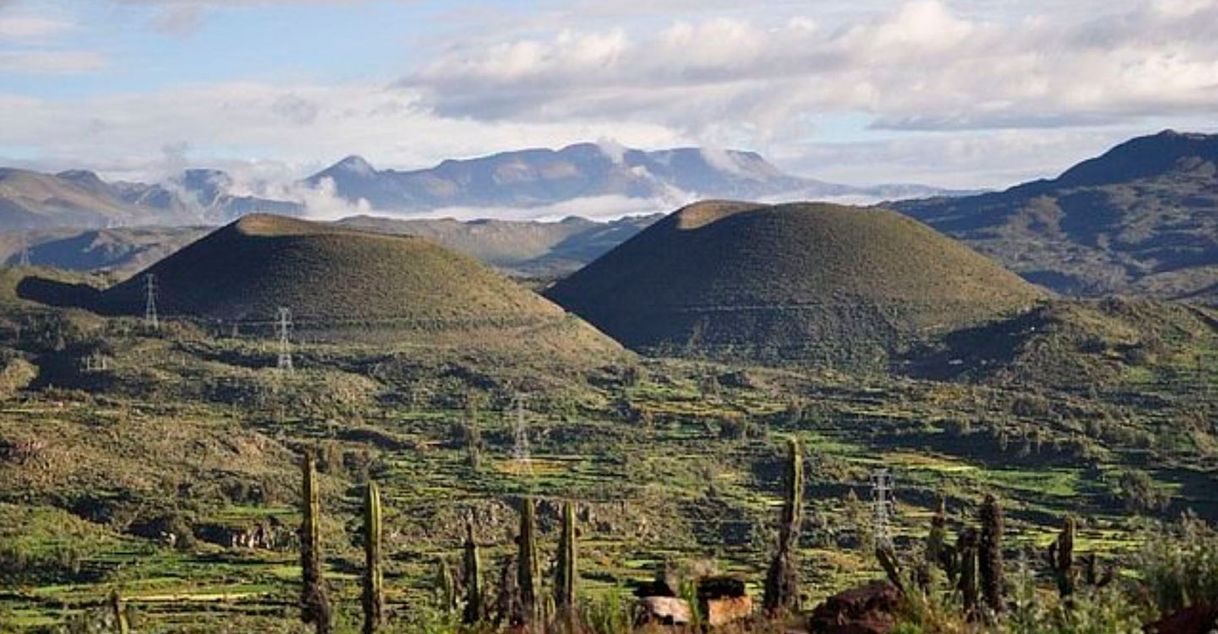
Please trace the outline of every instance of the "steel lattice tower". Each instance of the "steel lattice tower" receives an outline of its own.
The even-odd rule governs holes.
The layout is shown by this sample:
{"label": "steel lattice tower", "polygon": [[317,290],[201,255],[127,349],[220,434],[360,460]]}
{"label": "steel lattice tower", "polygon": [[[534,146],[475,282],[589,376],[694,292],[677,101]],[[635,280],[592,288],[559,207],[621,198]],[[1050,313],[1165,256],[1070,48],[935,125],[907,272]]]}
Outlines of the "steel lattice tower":
{"label": "steel lattice tower", "polygon": [[524,397],[518,393],[515,397],[515,413],[514,436],[513,457],[521,471],[532,476],[531,457],[524,408]]}
{"label": "steel lattice tower", "polygon": [[153,330],[159,330],[159,321],[156,304],[156,283],[154,274],[150,273],[145,275],[146,300],[144,321],[145,326]]}
{"label": "steel lattice tower", "polygon": [[878,546],[892,546],[891,523],[891,517],[895,501],[893,495],[893,485],[891,473],[888,469],[882,468],[874,471],[871,475],[873,518],[873,529],[875,541]]}
{"label": "steel lattice tower", "polygon": [[285,307],[278,308],[278,315],[277,330],[279,342],[279,347],[277,365],[278,369],[288,371],[293,369],[293,362],[291,352],[290,336],[292,327],[291,311]]}

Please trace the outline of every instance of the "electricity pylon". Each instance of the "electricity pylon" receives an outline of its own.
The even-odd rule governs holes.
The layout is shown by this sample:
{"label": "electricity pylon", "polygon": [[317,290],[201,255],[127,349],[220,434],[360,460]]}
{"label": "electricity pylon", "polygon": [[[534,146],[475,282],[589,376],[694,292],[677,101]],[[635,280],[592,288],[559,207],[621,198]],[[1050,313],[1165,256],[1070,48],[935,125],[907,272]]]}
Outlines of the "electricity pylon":
{"label": "electricity pylon", "polygon": [[22,233],[20,239],[20,250],[18,266],[23,268],[27,268],[31,266],[29,251],[29,241],[28,236],[24,233]]}
{"label": "electricity pylon", "polygon": [[877,546],[892,546],[892,539],[890,521],[894,503],[892,477],[888,469],[882,468],[875,471],[871,474],[874,539]]}
{"label": "electricity pylon", "polygon": [[159,330],[159,321],[156,304],[156,283],[154,274],[150,273],[145,275],[146,301],[144,322],[146,327],[152,330]]}
{"label": "electricity pylon", "polygon": [[292,321],[290,309],[281,306],[278,310],[278,319],[277,328],[279,343],[279,347],[277,363],[278,370],[290,371],[294,368],[291,352],[290,334],[292,327]]}
{"label": "electricity pylon", "polygon": [[514,436],[513,457],[516,462],[519,471],[529,476],[533,475],[529,443],[522,395],[518,394],[515,397],[515,413]]}

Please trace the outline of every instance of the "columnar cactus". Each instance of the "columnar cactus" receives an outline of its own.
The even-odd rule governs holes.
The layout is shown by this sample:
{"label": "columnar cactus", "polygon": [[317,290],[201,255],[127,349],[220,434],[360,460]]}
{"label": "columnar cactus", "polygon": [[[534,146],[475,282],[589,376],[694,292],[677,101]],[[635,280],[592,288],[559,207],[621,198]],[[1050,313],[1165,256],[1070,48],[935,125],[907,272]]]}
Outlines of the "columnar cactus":
{"label": "columnar cactus", "polygon": [[1005,584],[1003,568],[1002,540],[1004,527],[1003,512],[996,498],[988,494],[981,508],[981,532],[979,546],[979,570],[981,578],[981,589],[987,605],[994,612],[1002,612],[1004,607],[1004,588]]}
{"label": "columnar cactus", "polygon": [[799,581],[797,553],[802,517],[803,483],[803,467],[802,452],[798,439],[792,438],[788,442],[788,458],[786,471],[785,492],[777,549],[767,574],[763,603],[765,611],[772,614],[798,609]]}
{"label": "columnar cactus", "polygon": [[450,614],[456,612],[458,601],[458,590],[448,561],[440,558],[437,562],[437,585],[442,610]]}
{"label": "columnar cactus", "polygon": [[1057,539],[1050,545],[1046,554],[1049,565],[1053,572],[1059,590],[1060,596],[1064,599],[1074,595],[1077,579],[1077,573],[1074,560],[1074,546],[1076,527],[1076,523],[1073,517],[1067,517],[1064,522],[1063,528]]}
{"label": "columnar cactus", "polygon": [[574,504],[567,500],[562,507],[562,523],[557,561],[556,578],[554,598],[557,614],[568,626],[568,630],[573,627],[575,601],[576,569],[576,533]]}
{"label": "columnar cactus", "polygon": [[479,548],[474,538],[474,529],[472,519],[467,519],[466,526],[466,538],[464,546],[464,579],[466,594],[466,600],[463,613],[463,623],[470,625],[479,623],[483,620],[484,614],[482,599],[481,574],[481,566]]}
{"label": "columnar cactus", "polygon": [[517,584],[519,589],[521,613],[519,616],[526,626],[539,622],[539,611],[541,607],[538,587],[539,575],[538,551],[536,542],[535,503],[531,497],[527,497],[522,500],[520,519],[520,530],[518,540],[517,575]]}
{"label": "columnar cactus", "polygon": [[303,588],[301,597],[302,621],[314,624],[317,634],[329,634],[332,630],[330,608],[325,588],[321,564],[322,560],[320,546],[320,506],[315,461],[313,454],[307,454],[302,462],[302,525],[299,531]]}
{"label": "columnar cactus", "polygon": [[978,598],[977,576],[978,572],[978,535],[975,528],[969,527],[963,530],[958,537],[957,548],[959,568],[958,572],[959,580],[958,587],[960,591],[965,614],[971,617],[975,614]]}
{"label": "columnar cactus", "polygon": [[126,611],[126,607],[118,590],[114,588],[109,597],[109,606],[113,622],[114,630],[115,634],[129,634],[130,629],[129,622]]}
{"label": "columnar cactus", "polygon": [[947,548],[947,521],[945,500],[940,496],[936,510],[936,512],[931,521],[931,528],[927,540],[925,554],[927,566],[932,569],[943,565]]}
{"label": "columnar cactus", "polygon": [[381,502],[378,486],[373,482],[369,482],[365,488],[364,511],[364,535],[365,569],[363,579],[363,588],[362,601],[364,616],[363,634],[373,634],[381,625],[383,618],[384,598],[382,560],[382,531]]}

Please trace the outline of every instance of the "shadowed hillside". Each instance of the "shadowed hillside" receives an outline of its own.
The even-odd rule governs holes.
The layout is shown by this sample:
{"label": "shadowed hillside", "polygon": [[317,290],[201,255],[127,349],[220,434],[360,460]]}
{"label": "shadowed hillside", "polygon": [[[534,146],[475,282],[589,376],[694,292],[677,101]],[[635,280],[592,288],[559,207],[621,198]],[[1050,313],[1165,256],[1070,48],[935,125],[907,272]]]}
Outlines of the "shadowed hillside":
{"label": "shadowed hillside", "polygon": [[[452,253],[422,238],[373,234],[270,215],[251,215],[216,231],[146,270],[155,276],[160,314],[257,327],[273,320],[280,306],[291,310],[297,329],[332,332],[341,330],[374,333],[420,332],[420,344],[448,342],[456,333],[479,332],[492,339],[483,345],[520,344],[519,337],[558,336],[560,346],[586,345],[593,352],[615,349],[614,344],[549,302],[465,256]],[[143,314],[145,299],[145,274],[141,274],[102,293],[99,303],[103,311],[118,314]],[[494,341],[497,332],[506,337],[504,342]]]}
{"label": "shadowed hillside", "polygon": [[1059,292],[1096,297],[1115,292],[1215,301],[1213,289],[1218,283],[1218,190],[1215,186],[1218,169],[1218,135],[1165,133],[1133,139],[1096,158],[1078,164],[1055,179],[1030,182],[1004,191],[960,198],[939,198],[895,203],[897,209],[967,243],[1029,279]]}
{"label": "shadowed hillside", "polygon": [[552,288],[549,296],[633,348],[648,349],[671,347],[716,355],[787,361],[800,360],[870,365],[899,344],[926,334],[942,332],[1027,307],[1042,297],[1041,292],[993,263],[924,226],[892,212],[808,203],[770,206],[739,202],[704,202],[680,210]]}

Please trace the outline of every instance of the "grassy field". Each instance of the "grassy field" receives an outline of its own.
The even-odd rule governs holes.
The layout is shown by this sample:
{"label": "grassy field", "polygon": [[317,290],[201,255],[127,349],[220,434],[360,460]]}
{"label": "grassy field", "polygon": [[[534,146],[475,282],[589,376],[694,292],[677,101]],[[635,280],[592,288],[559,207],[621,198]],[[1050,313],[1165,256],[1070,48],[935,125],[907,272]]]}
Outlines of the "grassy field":
{"label": "grassy field", "polygon": [[[216,338],[186,326],[146,336],[134,321],[91,319],[52,346],[28,327],[8,343],[10,361],[27,358],[39,369],[31,390],[17,391],[0,408],[0,621],[10,630],[53,628],[87,617],[116,588],[130,604],[138,631],[296,631],[299,568],[294,532],[299,519],[298,454],[307,449],[321,457],[325,562],[341,625],[358,621],[358,484],[371,478],[381,484],[386,504],[387,587],[393,622],[406,629],[437,618],[436,567],[458,562],[464,517],[474,516],[490,579],[512,549],[515,497],[538,497],[543,558],[549,566],[556,546],[557,501],[577,500],[581,525],[581,587],[587,596],[615,596],[664,565],[742,574],[757,592],[772,550],[781,484],[782,438],[800,437],[810,460],[802,556],[806,605],[882,573],[871,554],[870,473],[879,467],[892,469],[897,500],[893,529],[900,550],[914,549],[925,537],[935,500],[944,495],[954,525],[974,517],[981,496],[997,492],[1009,512],[1011,556],[1047,545],[1063,516],[1080,515],[1079,548],[1116,561],[1138,547],[1150,520],[1190,508],[1209,518],[1218,517],[1213,428],[1181,425],[1191,411],[1213,411],[1218,375],[1211,339],[1181,339],[1194,355],[1169,348],[1152,363],[1119,366],[1088,393],[1005,380],[944,382],[872,374],[779,370],[661,359],[571,369],[533,361],[455,356],[443,349],[324,343],[296,345],[297,371],[275,371],[270,345],[254,337]],[[519,461],[517,419],[510,401],[522,393],[529,461]],[[78,359],[102,349],[108,369],[83,371]]]}

